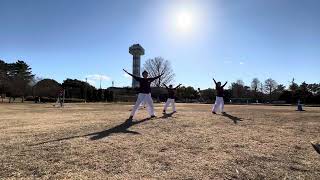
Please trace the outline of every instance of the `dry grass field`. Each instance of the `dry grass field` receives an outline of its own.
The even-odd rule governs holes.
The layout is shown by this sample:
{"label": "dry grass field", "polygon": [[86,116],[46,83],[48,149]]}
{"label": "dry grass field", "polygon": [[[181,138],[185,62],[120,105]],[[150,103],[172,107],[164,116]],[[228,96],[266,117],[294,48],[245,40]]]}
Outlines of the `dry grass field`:
{"label": "dry grass field", "polygon": [[178,104],[178,113],[171,115],[161,116],[162,104],[155,105],[158,117],[154,119],[144,119],[147,115],[145,110],[140,111],[131,125],[124,123],[130,112],[131,105],[103,104],[68,104],[62,109],[53,107],[49,104],[7,104],[0,104],[0,179],[320,179],[320,155],[315,152],[310,145],[310,141],[320,141],[320,108],[306,108],[306,112],[296,112],[294,107],[254,106],[226,106],[227,116],[210,114],[210,105],[186,104]]}

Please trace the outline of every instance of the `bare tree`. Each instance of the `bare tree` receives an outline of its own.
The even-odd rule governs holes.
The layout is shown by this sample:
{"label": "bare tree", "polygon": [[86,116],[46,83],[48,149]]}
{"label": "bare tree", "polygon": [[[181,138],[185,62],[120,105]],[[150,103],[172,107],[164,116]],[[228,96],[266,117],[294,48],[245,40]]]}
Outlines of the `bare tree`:
{"label": "bare tree", "polygon": [[273,91],[277,88],[277,82],[274,80],[270,78],[266,80],[265,83],[265,88],[266,90],[269,94],[270,102],[272,98],[272,96]]}
{"label": "bare tree", "polygon": [[251,83],[251,89],[256,93],[258,90],[260,83],[259,79],[258,78],[254,78]]}
{"label": "bare tree", "polygon": [[171,84],[174,79],[175,74],[174,73],[171,67],[171,65],[169,61],[161,57],[155,57],[155,58],[147,60],[144,65],[144,69],[148,72],[151,77],[155,77],[161,74],[163,74],[163,76],[151,83],[152,86],[161,87],[164,85],[162,84]]}
{"label": "bare tree", "polygon": [[254,94],[254,98],[257,98],[258,96],[258,90],[261,83],[258,78],[254,78],[251,83],[251,88]]}
{"label": "bare tree", "polygon": [[231,84],[232,89],[232,93],[234,97],[238,98],[242,98],[244,97],[244,93],[245,89],[244,88],[245,86],[243,81],[241,80],[237,80],[237,81]]}

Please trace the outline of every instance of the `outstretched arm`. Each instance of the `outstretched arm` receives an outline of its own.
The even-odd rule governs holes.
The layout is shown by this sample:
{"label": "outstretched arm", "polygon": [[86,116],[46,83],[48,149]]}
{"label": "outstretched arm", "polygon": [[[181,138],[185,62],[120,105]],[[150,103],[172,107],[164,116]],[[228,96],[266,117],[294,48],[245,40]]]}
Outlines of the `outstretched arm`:
{"label": "outstretched arm", "polygon": [[225,85],[229,82],[226,81],[224,85],[221,87],[225,87]]}
{"label": "outstretched arm", "polygon": [[150,77],[151,81],[153,81],[159,78],[165,74],[159,74],[161,75],[151,78]]}
{"label": "outstretched arm", "polygon": [[140,79],[140,77],[138,77],[130,73],[124,69],[122,70],[137,80],[138,79]]}
{"label": "outstretched arm", "polygon": [[180,84],[173,89],[175,89],[179,88],[182,84]]}
{"label": "outstretched arm", "polygon": [[214,83],[217,84],[216,80],[213,78]]}

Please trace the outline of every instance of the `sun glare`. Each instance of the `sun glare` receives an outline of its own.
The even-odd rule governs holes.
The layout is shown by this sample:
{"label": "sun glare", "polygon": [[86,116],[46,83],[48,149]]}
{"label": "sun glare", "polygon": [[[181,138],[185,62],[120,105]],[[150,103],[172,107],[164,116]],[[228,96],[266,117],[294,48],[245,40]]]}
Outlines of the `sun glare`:
{"label": "sun glare", "polygon": [[180,12],[178,13],[177,13],[175,18],[175,22],[174,22],[178,31],[178,32],[183,33],[187,33],[192,31],[194,23],[194,18],[191,12]]}
{"label": "sun glare", "polygon": [[166,30],[167,30],[169,38],[177,42],[181,42],[185,40],[191,41],[196,40],[200,40],[208,29],[207,26],[209,22],[208,13],[208,7],[204,7],[199,3],[191,3],[189,4],[173,4],[167,9],[164,17],[167,18],[163,22]]}

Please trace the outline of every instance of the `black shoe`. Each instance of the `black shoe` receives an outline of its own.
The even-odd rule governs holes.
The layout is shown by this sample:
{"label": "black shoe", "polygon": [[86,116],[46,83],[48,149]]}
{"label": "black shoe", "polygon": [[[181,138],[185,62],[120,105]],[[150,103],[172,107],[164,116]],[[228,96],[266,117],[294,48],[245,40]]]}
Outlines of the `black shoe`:
{"label": "black shoe", "polygon": [[149,118],[155,118],[157,116],[153,115]]}
{"label": "black shoe", "polygon": [[166,112],[167,111],[163,110],[163,114],[166,114]]}
{"label": "black shoe", "polygon": [[212,114],[216,114],[216,112],[212,112]]}

